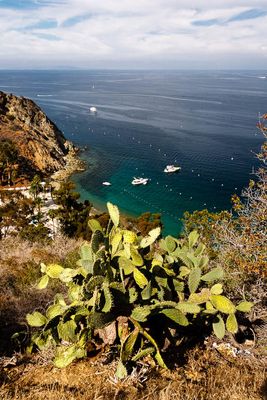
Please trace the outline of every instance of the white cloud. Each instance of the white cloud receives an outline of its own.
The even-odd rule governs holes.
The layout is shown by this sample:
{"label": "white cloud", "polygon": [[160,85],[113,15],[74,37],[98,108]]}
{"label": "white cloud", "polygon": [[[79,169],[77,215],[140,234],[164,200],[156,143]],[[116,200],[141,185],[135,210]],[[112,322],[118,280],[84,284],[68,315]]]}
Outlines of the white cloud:
{"label": "white cloud", "polygon": [[[254,9],[267,11],[266,1],[248,1],[216,0],[212,2],[205,0],[192,0],[188,6],[188,0],[122,0],[65,0],[65,1],[44,6],[40,9],[22,10],[1,9],[0,18],[0,69],[20,66],[24,68],[64,66],[87,67],[131,67],[136,65],[150,67],[176,67],[180,65],[184,67],[217,67],[220,59],[220,68],[243,67],[249,68],[263,67],[266,61],[267,43],[267,15],[251,19],[230,20],[242,13]],[[47,23],[46,29],[46,21],[52,21],[52,25]]]}

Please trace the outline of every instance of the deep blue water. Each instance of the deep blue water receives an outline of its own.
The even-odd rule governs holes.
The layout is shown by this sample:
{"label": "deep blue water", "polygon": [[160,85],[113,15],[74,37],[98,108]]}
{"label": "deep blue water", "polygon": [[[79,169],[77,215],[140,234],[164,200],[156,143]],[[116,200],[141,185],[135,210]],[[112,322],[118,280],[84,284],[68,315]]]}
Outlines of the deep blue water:
{"label": "deep blue water", "polygon": [[[88,161],[89,167],[87,171],[74,177],[75,181],[83,199],[87,198],[100,208],[108,201],[115,203],[126,213],[136,215],[146,211],[161,212],[166,233],[176,234],[181,226],[179,221],[184,211],[207,208],[212,211],[231,208],[230,199],[232,193],[240,193],[251,177],[252,168],[257,166],[257,161],[254,153],[258,151],[263,139],[255,127],[260,113],[267,112],[267,79],[259,78],[267,75],[265,71],[78,71],[0,71],[0,90],[31,98],[38,103],[70,140],[83,147],[89,147],[82,155]],[[148,185],[135,187],[131,185],[132,176],[144,176],[152,179]],[[165,164],[179,164],[182,168],[180,173],[173,175],[163,174]],[[97,106],[97,116],[89,113],[89,106]],[[102,181],[110,181],[113,185],[109,187],[102,186]]]}

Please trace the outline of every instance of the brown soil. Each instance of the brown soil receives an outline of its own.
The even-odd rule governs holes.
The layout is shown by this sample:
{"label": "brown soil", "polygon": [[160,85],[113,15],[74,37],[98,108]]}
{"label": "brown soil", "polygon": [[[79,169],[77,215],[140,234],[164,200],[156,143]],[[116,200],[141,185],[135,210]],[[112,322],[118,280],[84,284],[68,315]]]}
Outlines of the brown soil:
{"label": "brown soil", "polygon": [[103,365],[101,358],[84,360],[73,364],[62,370],[56,369],[49,360],[51,355],[38,355],[31,359],[17,360],[15,358],[3,360],[1,377],[3,382],[0,392],[1,400],[7,400],[11,399],[26,400],[48,399],[55,400],[104,400],[108,399],[147,400],[251,400],[266,399],[267,390],[266,381],[266,364],[253,355],[234,357],[236,358],[225,357],[212,348],[206,349],[196,348],[188,354],[187,364],[172,371],[159,369],[146,363],[139,364],[138,369],[134,370],[125,381],[118,381],[114,376],[116,365],[115,361],[107,365]]}

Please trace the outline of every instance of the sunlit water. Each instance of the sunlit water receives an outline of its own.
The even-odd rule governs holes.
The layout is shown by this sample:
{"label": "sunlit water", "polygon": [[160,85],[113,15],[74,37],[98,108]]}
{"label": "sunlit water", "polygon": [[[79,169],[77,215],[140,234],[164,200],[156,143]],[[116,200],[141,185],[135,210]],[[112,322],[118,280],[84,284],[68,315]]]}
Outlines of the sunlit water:
{"label": "sunlit water", "polygon": [[[259,78],[267,74],[263,71],[202,72],[138,71],[0,71],[0,90],[31,98],[38,103],[69,139],[82,147],[88,147],[81,155],[88,161],[88,170],[73,177],[83,199],[90,199],[96,206],[104,208],[107,200],[117,204],[126,214],[137,215],[144,211],[161,212],[166,233],[177,234],[181,225],[179,221],[184,211],[207,208],[212,211],[230,208],[230,198],[232,193],[240,193],[250,178],[253,167],[258,167],[255,155],[263,140],[256,128],[258,114],[267,112],[267,79]],[[130,183],[135,175],[151,178],[147,186],[134,186]],[[168,175],[162,171],[167,164],[179,164],[182,169],[180,173]],[[88,112],[91,106],[97,107],[97,114]],[[102,186],[103,181],[110,181],[112,186]]]}

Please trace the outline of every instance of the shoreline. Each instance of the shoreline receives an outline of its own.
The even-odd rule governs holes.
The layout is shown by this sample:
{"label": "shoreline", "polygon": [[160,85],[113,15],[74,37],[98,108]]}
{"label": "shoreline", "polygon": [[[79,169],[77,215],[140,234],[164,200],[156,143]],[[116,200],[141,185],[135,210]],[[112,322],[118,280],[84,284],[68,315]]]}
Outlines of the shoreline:
{"label": "shoreline", "polygon": [[87,163],[80,158],[79,154],[81,150],[77,147],[76,147],[70,142],[67,143],[67,144],[69,148],[68,154],[64,157],[65,163],[66,161],[65,166],[61,169],[55,172],[51,175],[50,174],[51,184],[56,190],[59,187],[60,183],[65,181],[69,178],[76,173],[83,172],[87,169]]}

